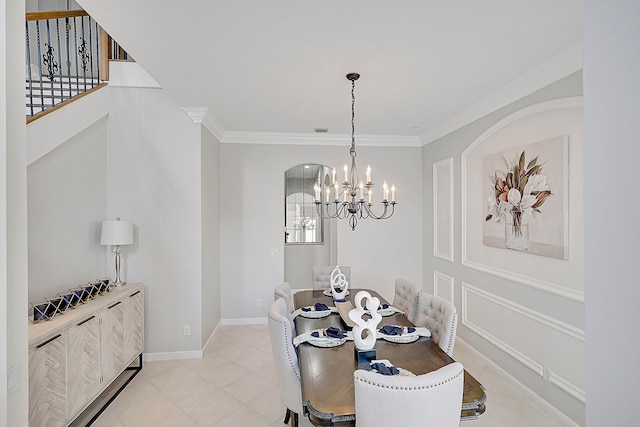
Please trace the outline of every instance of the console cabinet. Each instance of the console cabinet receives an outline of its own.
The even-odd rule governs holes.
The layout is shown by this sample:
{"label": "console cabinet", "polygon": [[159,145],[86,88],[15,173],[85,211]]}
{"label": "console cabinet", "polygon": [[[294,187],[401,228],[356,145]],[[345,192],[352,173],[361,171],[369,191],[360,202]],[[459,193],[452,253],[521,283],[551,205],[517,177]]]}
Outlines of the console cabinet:
{"label": "console cabinet", "polygon": [[48,427],[67,426],[93,401],[137,358],[142,354],[144,346],[144,286],[140,284],[128,284],[96,298],[48,321],[29,325],[29,403],[31,427]]}

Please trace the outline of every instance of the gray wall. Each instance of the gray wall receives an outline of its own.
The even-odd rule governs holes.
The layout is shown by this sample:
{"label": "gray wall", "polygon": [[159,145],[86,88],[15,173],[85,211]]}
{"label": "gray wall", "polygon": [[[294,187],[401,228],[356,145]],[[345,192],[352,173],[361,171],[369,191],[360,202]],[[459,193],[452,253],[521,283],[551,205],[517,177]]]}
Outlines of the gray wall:
{"label": "gray wall", "polygon": [[[265,318],[268,307],[265,302],[272,300],[274,287],[283,281],[284,171],[294,165],[305,163],[315,163],[340,166],[348,157],[348,141],[342,146],[221,144],[221,204],[224,208],[221,212],[221,290],[223,319]],[[358,160],[362,165],[370,164],[374,171],[374,180],[380,190],[383,178],[396,185],[398,206],[394,217],[383,221],[363,220],[353,232],[344,220],[337,223],[337,263],[352,266],[352,282],[356,285],[375,289],[387,298],[392,298],[395,278],[403,276],[419,281],[422,273],[422,193],[420,147],[358,147]],[[260,308],[255,305],[258,298],[264,302]],[[271,249],[277,250],[278,256],[271,256]]]}
{"label": "gray wall", "polygon": [[[201,146],[200,125],[194,124],[180,107],[160,89],[110,87],[107,162],[108,172],[107,195],[107,213],[109,218],[120,217],[135,223],[134,244],[123,248],[125,280],[133,282],[145,282],[145,293],[145,340],[147,353],[200,350],[202,345],[201,298],[202,266]],[[185,336],[182,329],[190,325],[191,335]]]}
{"label": "gray wall", "polygon": [[[68,289],[106,275],[105,248],[99,244],[101,224],[106,212],[106,118],[103,118],[28,166],[29,292],[29,302],[34,303]],[[108,272],[110,277],[114,277],[113,255],[110,255],[111,262]]]}
{"label": "gray wall", "polygon": [[[480,136],[503,119],[527,107],[544,101],[582,95],[582,74],[576,73],[424,146],[423,150],[424,272],[425,291],[434,292],[434,271],[446,278],[440,285],[453,285],[454,302],[460,314],[458,336],[470,344],[523,384],[580,424],[584,424],[584,403],[541,377],[543,368],[567,380],[571,385],[584,390],[584,375],[582,362],[584,358],[584,306],[582,302],[494,274],[489,270],[482,271],[471,263],[463,264],[473,251],[492,255],[496,262],[504,264],[503,270],[510,271],[513,263],[518,263],[536,274],[546,269],[560,269],[564,277],[548,279],[570,288],[571,294],[584,299],[582,277],[583,259],[582,238],[582,112],[578,121],[565,130],[562,123],[558,125],[562,132],[572,132],[570,168],[571,202],[570,206],[571,244],[569,260],[561,260],[482,246],[473,247],[467,239],[467,253],[462,253],[463,239],[475,232],[481,233],[483,215],[463,216],[463,183],[462,154]],[[453,217],[454,233],[453,262],[434,256],[433,164],[452,157],[453,171]],[[530,128],[517,136],[524,143],[542,140],[554,136],[557,128],[541,129],[547,123],[540,119],[540,123],[532,123]],[[535,347],[531,347],[531,338],[538,330],[547,332]],[[450,296],[449,289],[439,286],[438,293],[445,297]],[[535,316],[548,318],[549,325],[540,325]],[[554,335],[557,328],[572,336]],[[527,335],[516,328],[526,324]],[[471,373],[481,378],[482,372],[474,372],[471,367]],[[462,229],[463,220],[467,220],[465,234]],[[469,212],[475,212],[475,206],[467,208]],[[534,372],[539,365],[541,373]]]}
{"label": "gray wall", "polygon": [[640,4],[633,0],[610,2],[587,0],[585,4],[585,42],[584,46],[585,80],[585,235],[585,285],[587,297],[586,324],[588,336],[587,345],[587,425],[594,427],[638,425],[638,417],[632,409],[636,407],[640,365],[636,362],[640,349],[640,341],[638,337],[640,289],[638,282],[640,267],[638,260],[638,229],[630,224],[640,208],[639,198],[632,196],[637,178],[637,161],[640,157],[638,138],[640,132],[640,81],[637,74],[640,67]]}
{"label": "gray wall", "polygon": [[202,200],[202,295],[201,299],[202,311],[202,342],[205,343],[212,333],[220,320],[220,227],[219,215],[220,207],[218,194],[220,179],[219,175],[220,153],[219,143],[208,130],[202,127],[202,154],[201,158],[202,184],[201,194]]}

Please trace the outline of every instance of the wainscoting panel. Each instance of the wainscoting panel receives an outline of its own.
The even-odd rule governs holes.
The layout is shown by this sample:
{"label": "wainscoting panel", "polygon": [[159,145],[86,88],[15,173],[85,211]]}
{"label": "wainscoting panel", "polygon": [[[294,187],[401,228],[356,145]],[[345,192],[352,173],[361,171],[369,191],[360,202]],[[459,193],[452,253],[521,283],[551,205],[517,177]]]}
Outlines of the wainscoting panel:
{"label": "wainscoting panel", "polygon": [[434,210],[433,214],[434,234],[434,256],[453,262],[454,261],[453,208],[453,158],[449,158],[433,164],[433,202]]}
{"label": "wainscoting panel", "polygon": [[585,403],[584,386],[584,358],[585,336],[584,331],[573,326],[463,282],[462,287],[462,324],[493,344],[548,381],[580,401]]}
{"label": "wainscoting panel", "polygon": [[452,303],[455,303],[454,298],[454,279],[451,277],[437,271],[434,271],[434,294],[448,300]]}

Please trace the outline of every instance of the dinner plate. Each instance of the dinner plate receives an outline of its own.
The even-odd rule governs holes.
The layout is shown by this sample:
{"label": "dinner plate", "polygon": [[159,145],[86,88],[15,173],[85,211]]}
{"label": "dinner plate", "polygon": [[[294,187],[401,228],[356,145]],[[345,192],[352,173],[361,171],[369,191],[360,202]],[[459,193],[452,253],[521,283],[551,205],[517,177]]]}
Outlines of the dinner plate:
{"label": "dinner plate", "polygon": [[311,332],[318,332],[320,335],[320,337],[315,337],[311,336],[306,342],[314,346],[327,348],[331,347],[335,347],[339,346],[343,344],[347,341],[346,337],[344,338],[335,338],[329,337],[322,335],[324,333],[324,329],[317,329]]}
{"label": "dinner plate", "polygon": [[[326,289],[323,291],[323,295],[331,297],[333,297],[333,293],[332,293],[331,289]],[[349,295],[351,293],[349,292],[351,291],[347,290],[345,295]]]}
{"label": "dinner plate", "polygon": [[400,335],[388,335],[380,333],[381,338],[389,342],[398,343],[411,343],[417,341],[421,336],[416,332],[411,332],[413,333],[408,333]]}
{"label": "dinner plate", "polygon": [[396,313],[397,311],[390,306],[391,307],[389,307],[385,309],[379,309],[378,312],[381,316],[385,317],[390,316]]}
{"label": "dinner plate", "polygon": [[307,318],[315,318],[313,319],[321,318],[329,316],[332,312],[331,310],[315,311],[306,311],[302,310],[299,315],[299,316]]}

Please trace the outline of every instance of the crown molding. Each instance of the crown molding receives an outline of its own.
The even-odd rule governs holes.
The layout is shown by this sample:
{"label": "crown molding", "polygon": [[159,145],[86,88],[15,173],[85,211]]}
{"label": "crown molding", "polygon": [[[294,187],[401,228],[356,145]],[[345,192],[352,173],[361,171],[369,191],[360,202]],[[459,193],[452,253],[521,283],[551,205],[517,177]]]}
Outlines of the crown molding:
{"label": "crown molding", "polygon": [[[228,131],[220,141],[224,143],[251,144],[306,145],[348,145],[351,141],[351,135],[345,134],[292,133],[254,132],[244,132]],[[356,137],[358,146],[399,146],[418,147],[422,145],[420,139],[416,136],[371,135],[361,135]]]}
{"label": "crown molding", "polygon": [[466,125],[530,94],[546,86],[583,68],[583,43],[579,42],[515,80],[476,103],[434,126],[419,136],[423,146]]}
{"label": "crown molding", "polygon": [[195,124],[201,124],[212,133],[214,137],[220,141],[224,138],[225,132],[224,128],[218,122],[210,111],[208,107],[182,107],[182,108]]}

